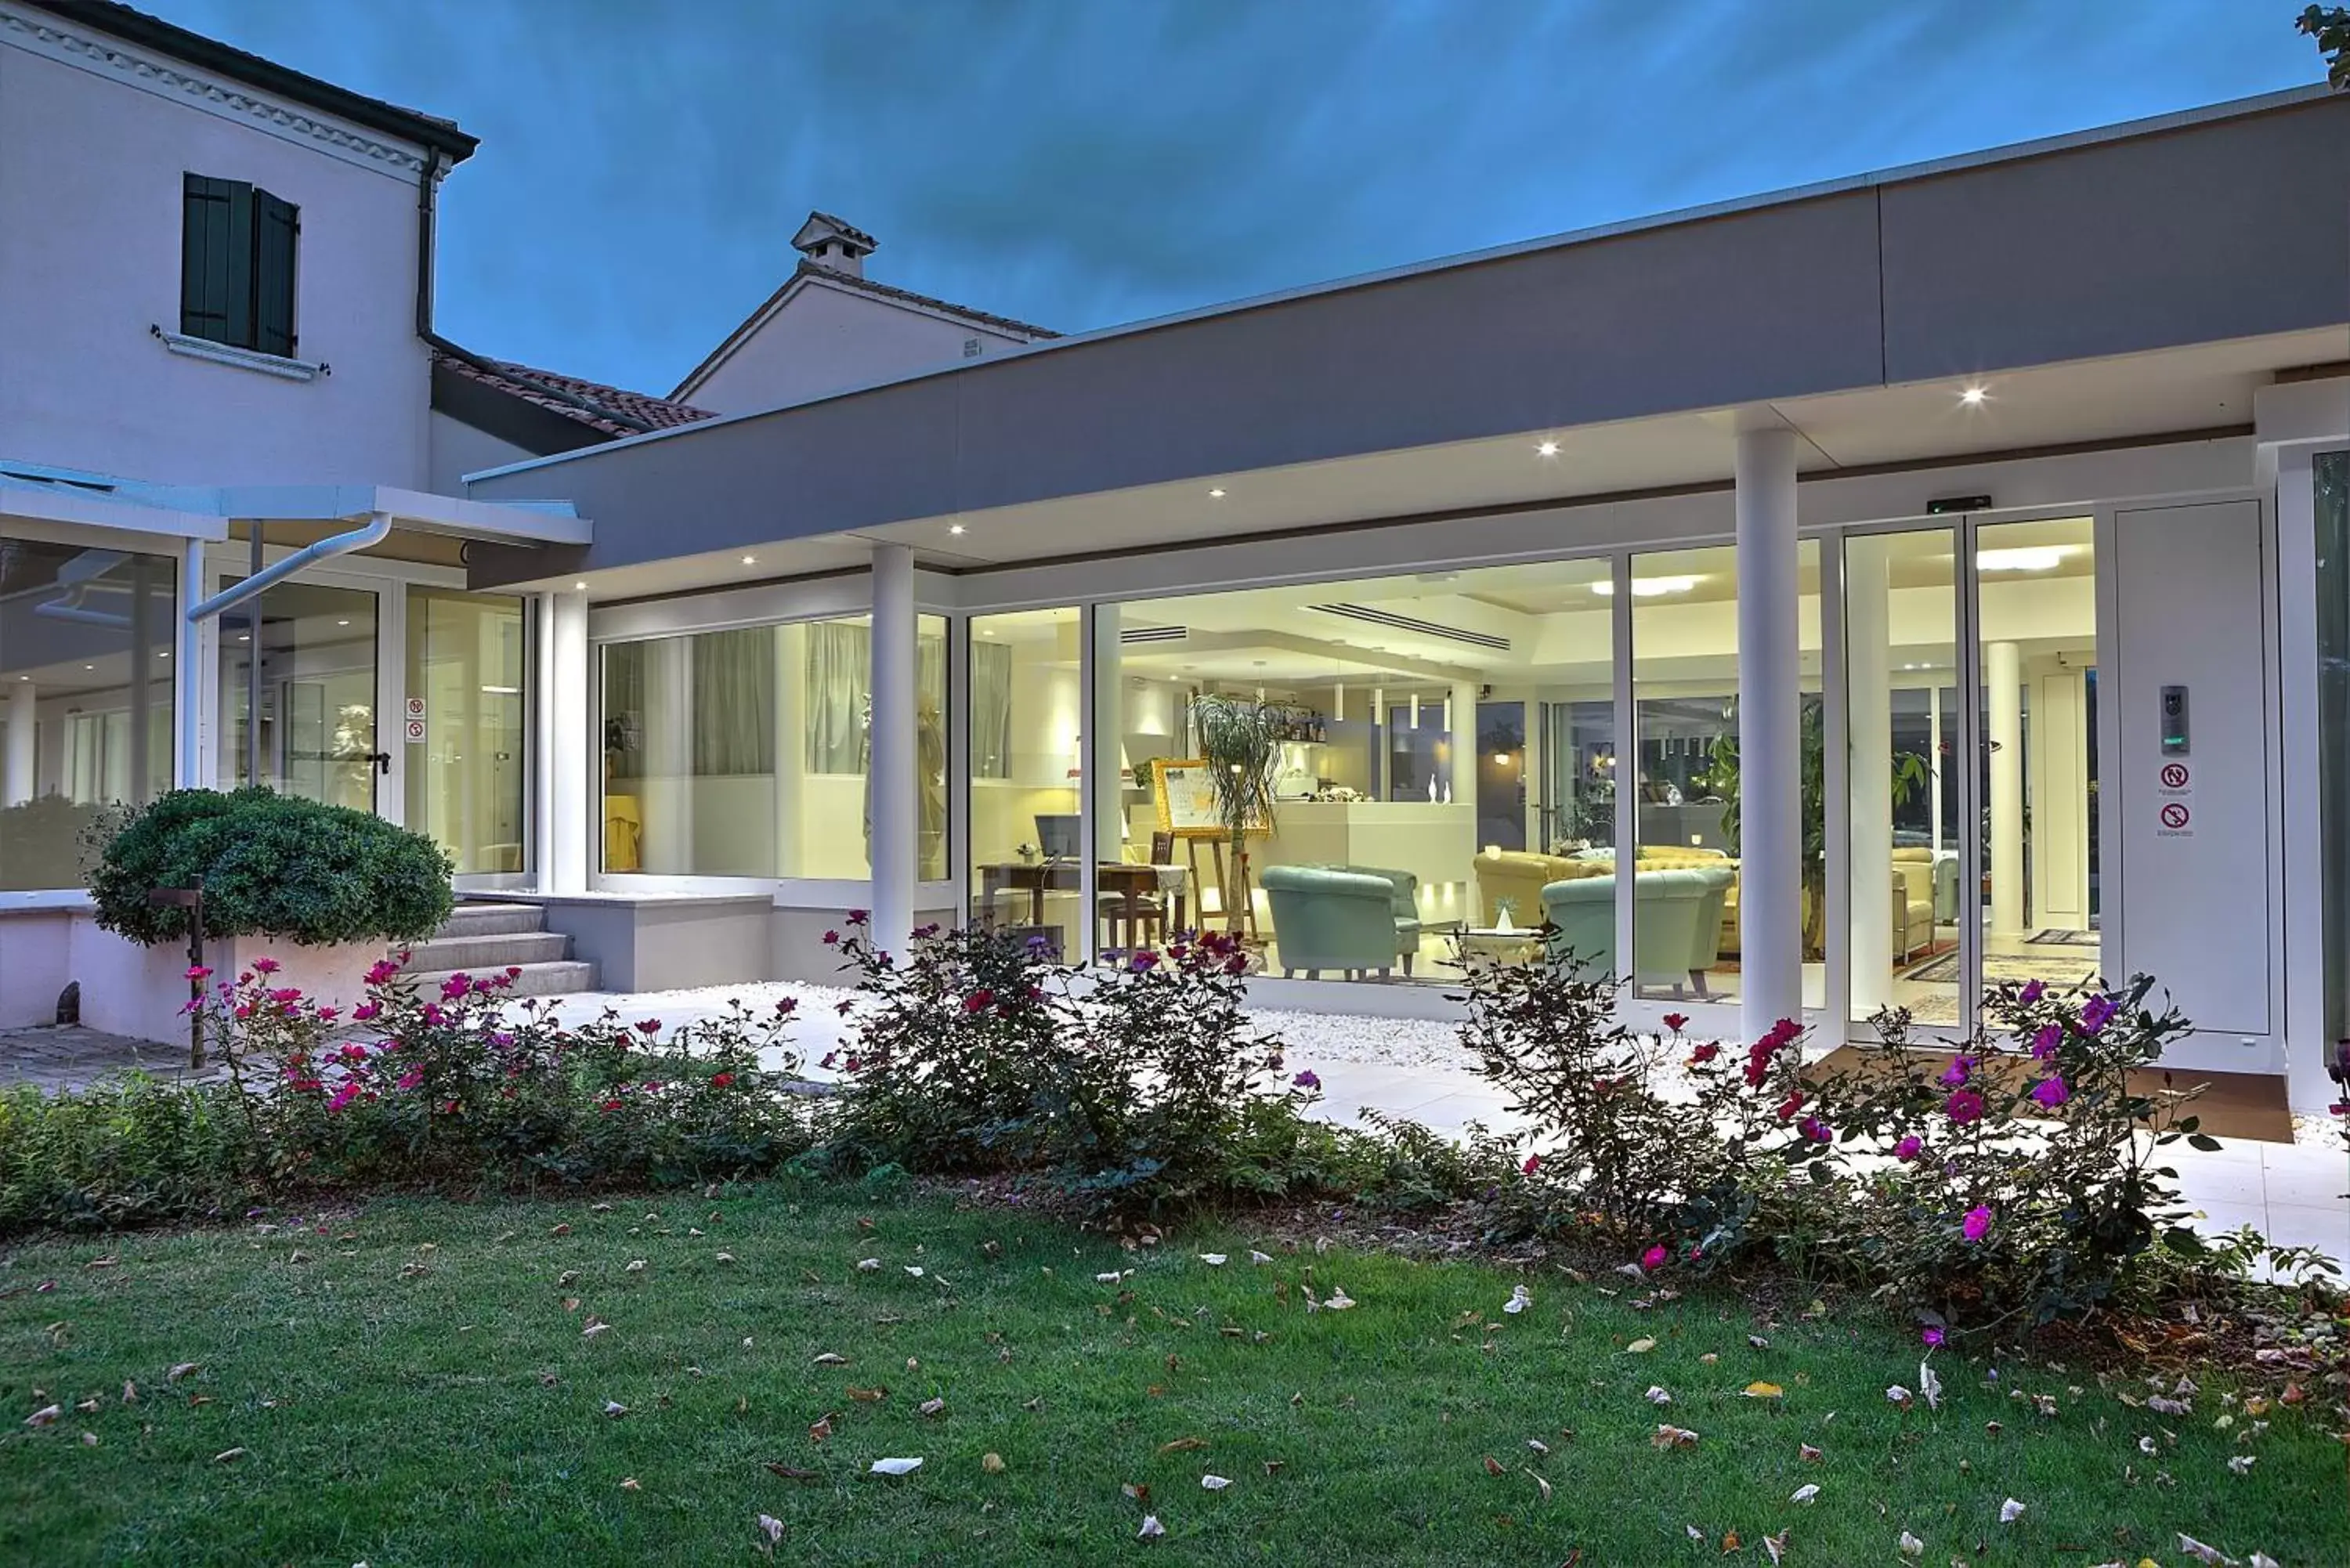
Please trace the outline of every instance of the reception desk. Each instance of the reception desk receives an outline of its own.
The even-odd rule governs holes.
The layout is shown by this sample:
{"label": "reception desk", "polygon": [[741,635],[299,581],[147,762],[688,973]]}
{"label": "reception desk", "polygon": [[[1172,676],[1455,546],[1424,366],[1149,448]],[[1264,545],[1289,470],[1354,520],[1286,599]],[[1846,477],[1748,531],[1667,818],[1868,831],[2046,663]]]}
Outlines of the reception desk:
{"label": "reception desk", "polygon": [[1469,881],[1478,846],[1475,806],[1471,803],[1284,801],[1276,804],[1274,831],[1269,839],[1252,842],[1252,857],[1261,865],[1373,867],[1413,872],[1424,890]]}

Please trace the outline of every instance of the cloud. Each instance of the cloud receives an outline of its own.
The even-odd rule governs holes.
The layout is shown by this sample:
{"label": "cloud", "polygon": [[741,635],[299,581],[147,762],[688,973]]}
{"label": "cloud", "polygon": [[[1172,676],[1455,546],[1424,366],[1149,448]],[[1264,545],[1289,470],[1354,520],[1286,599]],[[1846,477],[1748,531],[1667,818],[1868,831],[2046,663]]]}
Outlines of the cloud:
{"label": "cloud", "polygon": [[867,0],[853,5],[717,0],[655,6],[619,0],[432,0],[366,6],[151,0],[172,20],[353,88],[454,117],[484,143],[445,187],[439,303],[442,329],[484,350],[655,391],[665,391],[790,270],[789,235],[812,206],[837,212],[880,237],[872,276],[1010,315],[1074,330],[1675,208],[2314,80],[2317,60],[2282,8],[2151,0],[2123,23],[2098,7],[1968,0],[1534,4],[1532,0]]}

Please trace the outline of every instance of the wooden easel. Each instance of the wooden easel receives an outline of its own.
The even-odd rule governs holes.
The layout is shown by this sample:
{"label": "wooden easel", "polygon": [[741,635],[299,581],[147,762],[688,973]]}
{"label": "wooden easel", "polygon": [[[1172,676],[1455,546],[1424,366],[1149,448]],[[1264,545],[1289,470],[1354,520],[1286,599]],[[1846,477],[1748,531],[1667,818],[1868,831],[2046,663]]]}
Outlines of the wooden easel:
{"label": "wooden easel", "polygon": [[1201,929],[1208,929],[1208,919],[1204,907],[1204,883],[1201,878],[1198,847],[1202,841],[1210,845],[1220,903],[1216,929],[1232,929],[1229,916],[1234,898],[1239,899],[1243,917],[1242,929],[1249,940],[1256,940],[1259,935],[1244,855],[1235,857],[1228,871],[1225,837],[1205,838],[1186,836],[1187,864],[1193,887],[1201,891],[1196,899]]}

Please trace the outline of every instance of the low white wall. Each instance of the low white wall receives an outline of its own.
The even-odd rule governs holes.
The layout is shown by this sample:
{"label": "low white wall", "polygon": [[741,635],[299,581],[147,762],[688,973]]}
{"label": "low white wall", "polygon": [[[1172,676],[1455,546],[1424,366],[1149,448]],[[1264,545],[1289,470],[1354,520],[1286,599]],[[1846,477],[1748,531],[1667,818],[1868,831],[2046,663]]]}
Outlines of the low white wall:
{"label": "low white wall", "polygon": [[[187,949],[178,941],[146,948],[99,928],[90,914],[76,911],[68,916],[67,978],[80,982],[81,1023],[92,1029],[143,1041],[178,1043],[187,1039]],[[204,961],[215,971],[212,983],[231,979],[263,955],[276,959],[282,967],[271,977],[275,985],[296,987],[321,1003],[348,1010],[364,999],[364,974],[388,950],[383,942],[306,945],[263,935],[208,940]]]}
{"label": "low white wall", "polygon": [[56,909],[0,911],[0,1027],[15,1028],[53,1022],[59,994],[71,977],[68,957],[74,910]]}

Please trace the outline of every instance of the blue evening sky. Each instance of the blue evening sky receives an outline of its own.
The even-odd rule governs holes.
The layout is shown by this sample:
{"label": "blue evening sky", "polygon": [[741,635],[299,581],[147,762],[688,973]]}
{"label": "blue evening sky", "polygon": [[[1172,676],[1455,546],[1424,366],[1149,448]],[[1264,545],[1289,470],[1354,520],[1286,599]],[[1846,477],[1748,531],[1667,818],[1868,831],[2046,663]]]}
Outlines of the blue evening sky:
{"label": "blue evening sky", "polygon": [[810,207],[837,213],[881,240],[869,276],[1066,330],[1082,329],[1503,243],[2319,80],[2319,57],[2291,26],[2303,0],[166,0],[140,1],[170,20],[358,90],[454,119],[484,144],[444,184],[438,326],[479,351],[664,394],[790,270],[788,238]]}

